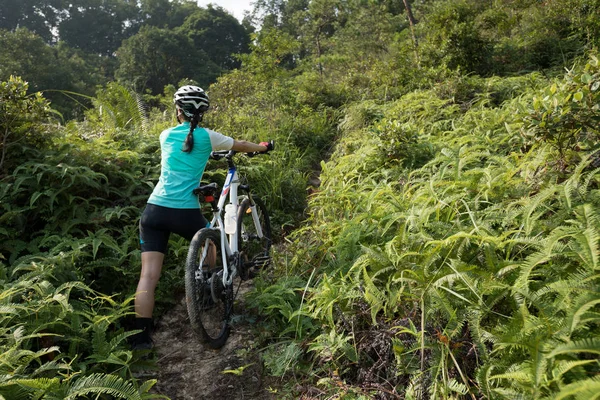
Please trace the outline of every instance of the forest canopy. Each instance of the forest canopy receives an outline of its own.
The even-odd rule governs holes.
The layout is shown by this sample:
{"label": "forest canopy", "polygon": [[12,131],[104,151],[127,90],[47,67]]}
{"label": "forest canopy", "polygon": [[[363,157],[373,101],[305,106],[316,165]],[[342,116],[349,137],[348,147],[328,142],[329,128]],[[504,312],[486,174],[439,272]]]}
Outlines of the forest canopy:
{"label": "forest canopy", "polygon": [[178,82],[183,79],[190,79],[203,86],[213,83],[219,75],[240,65],[234,55],[249,52],[250,32],[237,19],[220,7],[203,8],[190,1],[149,0],[138,2],[123,0],[77,0],[72,2],[48,1],[8,1],[0,3],[0,45],[4,54],[0,63],[0,79],[6,79],[11,75],[18,75],[31,82],[32,90],[46,92],[57,108],[69,117],[73,116],[75,105],[62,91],[94,96],[96,86],[102,86],[116,78],[142,93],[160,94],[166,84]]}

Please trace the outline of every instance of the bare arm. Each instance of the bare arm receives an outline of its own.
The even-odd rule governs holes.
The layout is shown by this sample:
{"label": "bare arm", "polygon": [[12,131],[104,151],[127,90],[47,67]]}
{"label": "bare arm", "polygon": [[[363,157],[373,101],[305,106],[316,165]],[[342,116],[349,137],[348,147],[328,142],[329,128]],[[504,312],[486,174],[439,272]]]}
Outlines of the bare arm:
{"label": "bare arm", "polygon": [[267,150],[267,147],[262,145],[257,144],[243,140],[234,140],[234,143],[231,149],[237,152],[262,152]]}

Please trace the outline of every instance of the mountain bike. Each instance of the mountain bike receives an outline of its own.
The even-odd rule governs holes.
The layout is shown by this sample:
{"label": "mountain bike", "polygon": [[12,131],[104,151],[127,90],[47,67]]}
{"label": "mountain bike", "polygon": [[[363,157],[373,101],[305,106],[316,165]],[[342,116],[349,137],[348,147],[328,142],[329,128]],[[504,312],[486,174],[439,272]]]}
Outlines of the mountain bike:
{"label": "mountain bike", "polygon": [[[235,150],[211,152],[211,158],[217,160],[226,159],[228,166],[228,172],[219,197],[215,196],[219,190],[217,182],[199,186],[193,191],[201,203],[207,203],[211,205],[213,216],[209,226],[198,231],[191,241],[186,262],[185,281],[186,303],[191,326],[202,342],[211,348],[218,349],[225,344],[229,336],[234,301],[240,286],[234,291],[234,279],[240,277],[239,282],[250,279],[261,269],[270,264],[271,230],[269,217],[264,203],[258,198],[252,195],[249,184],[241,184],[234,160]],[[249,157],[268,153],[250,153]]]}

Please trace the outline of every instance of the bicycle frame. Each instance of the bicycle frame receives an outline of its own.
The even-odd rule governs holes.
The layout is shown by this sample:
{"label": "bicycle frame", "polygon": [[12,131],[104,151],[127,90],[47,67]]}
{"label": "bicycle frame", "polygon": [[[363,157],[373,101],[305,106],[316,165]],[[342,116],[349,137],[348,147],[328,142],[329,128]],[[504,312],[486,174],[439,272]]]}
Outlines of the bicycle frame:
{"label": "bicycle frame", "polygon": [[[204,206],[209,204],[213,215],[206,227],[199,229],[192,238],[188,251],[185,268],[185,281],[186,305],[192,328],[202,341],[213,349],[221,348],[225,343],[229,335],[235,300],[243,281],[251,279],[265,267],[271,264],[270,250],[272,243],[272,233],[270,219],[265,205],[259,197],[253,197],[250,187],[240,178],[234,157],[238,152],[234,150],[212,151],[210,158],[217,160],[225,158],[228,167],[222,189],[218,183],[200,184],[191,191],[198,198],[199,208],[198,212],[202,213]],[[250,157],[267,153],[275,148],[272,141],[267,143],[265,151],[246,153]],[[233,282],[235,278],[239,279],[239,285]]]}
{"label": "bicycle frame", "polygon": [[[221,215],[229,194],[229,203],[235,205],[237,209],[239,202],[237,194],[239,185],[239,178],[235,166],[230,166],[217,206],[217,211],[214,212],[213,218],[210,224],[211,228],[219,229],[221,237],[221,252],[223,260],[223,285],[230,285],[237,272],[237,267],[236,263],[230,263],[233,254],[238,253],[238,237],[236,233],[228,235],[225,232],[224,223]],[[231,270],[231,277],[228,275]]]}
{"label": "bicycle frame", "polygon": [[[226,203],[234,205],[237,211],[240,204],[239,200],[238,191],[240,184],[237,168],[229,156],[228,163],[229,169],[217,204],[217,208],[213,212],[213,217],[208,227],[214,229],[218,229],[221,237],[221,250],[223,266],[223,275],[222,279],[224,285],[230,285],[235,277],[238,273],[237,267],[237,263],[234,256],[238,254],[239,250],[238,235],[237,231],[231,234],[226,234],[223,220],[222,213],[225,208]],[[251,204],[250,208],[252,213],[252,217],[256,230],[257,234],[261,239],[263,236],[262,227],[260,223],[259,216],[255,204],[253,203],[249,188],[247,188],[248,198],[250,198]],[[204,247],[202,256],[203,260],[207,255],[208,247]],[[201,266],[199,273],[202,273]]]}

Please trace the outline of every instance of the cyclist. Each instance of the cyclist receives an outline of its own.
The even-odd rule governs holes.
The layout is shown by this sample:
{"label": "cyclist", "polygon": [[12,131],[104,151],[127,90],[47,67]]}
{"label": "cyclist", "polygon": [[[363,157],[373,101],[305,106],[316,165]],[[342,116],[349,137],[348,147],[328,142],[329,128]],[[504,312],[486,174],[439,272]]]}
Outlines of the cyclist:
{"label": "cyclist", "polygon": [[135,328],[143,331],[133,337],[132,345],[134,349],[152,349],[151,333],[155,291],[161,272],[170,233],[175,233],[190,240],[198,230],[207,226],[208,222],[201,213],[197,198],[192,192],[200,181],[211,152],[215,150],[233,150],[239,152],[265,152],[271,150],[273,146],[266,142],[258,144],[242,140],[237,140],[206,128],[198,127],[204,114],[209,108],[209,98],[203,89],[197,86],[187,85],[179,88],[174,95],[178,125],[160,133],[161,157],[161,172],[159,180],[148,200],[140,220],[141,272],[135,296]]}

